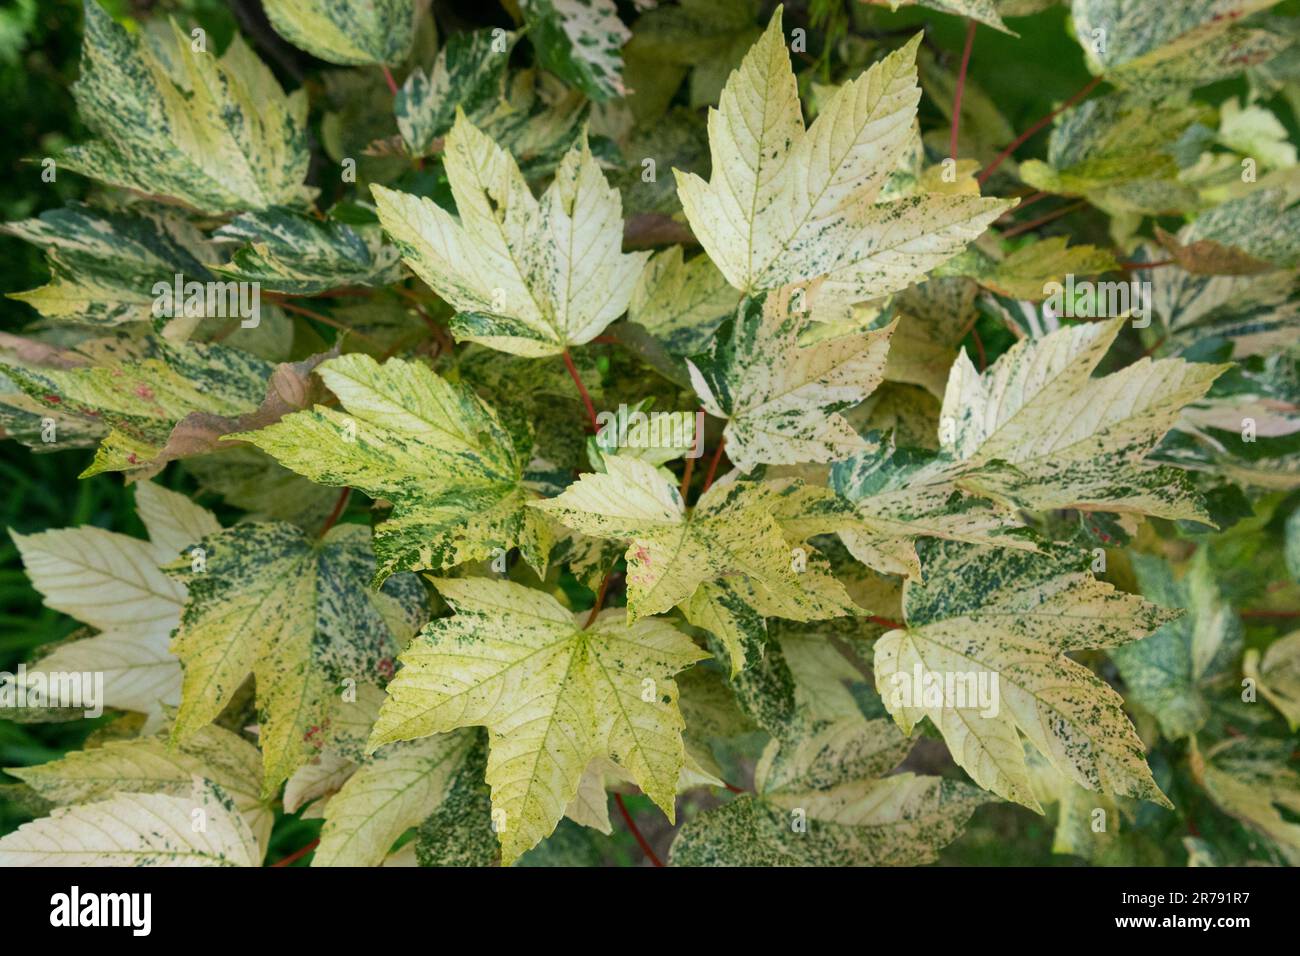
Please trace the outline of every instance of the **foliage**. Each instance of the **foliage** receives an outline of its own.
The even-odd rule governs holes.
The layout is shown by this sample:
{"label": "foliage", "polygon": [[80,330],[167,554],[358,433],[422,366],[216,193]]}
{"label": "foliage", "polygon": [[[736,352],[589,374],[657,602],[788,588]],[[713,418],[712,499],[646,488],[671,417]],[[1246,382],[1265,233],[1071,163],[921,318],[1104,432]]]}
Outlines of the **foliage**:
{"label": "foliage", "polygon": [[438,0],[170,2],[148,16],[91,0],[0,14],[0,86],[30,72],[62,109],[23,115],[25,189],[0,191],[8,311],[0,342],[0,422],[6,442],[5,638],[0,689],[0,864],[23,865],[669,865],[1290,864],[1300,861],[1300,778],[1294,765],[1300,703],[1300,202],[1295,1],[919,0],[915,3],[520,0],[495,9]]}

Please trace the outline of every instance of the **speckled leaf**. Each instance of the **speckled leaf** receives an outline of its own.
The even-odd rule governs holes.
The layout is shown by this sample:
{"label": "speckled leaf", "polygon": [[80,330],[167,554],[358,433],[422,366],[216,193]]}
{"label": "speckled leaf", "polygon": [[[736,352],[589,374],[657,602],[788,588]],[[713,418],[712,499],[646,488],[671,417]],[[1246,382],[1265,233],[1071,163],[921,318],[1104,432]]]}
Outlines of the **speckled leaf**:
{"label": "speckled leaf", "polygon": [[970,19],[985,24],[1003,32],[1014,34],[1001,19],[998,0],[868,0],[883,5],[888,5],[892,9],[908,6],[919,6]]}
{"label": "speckled leaf", "polygon": [[[205,866],[259,866],[261,854],[255,838],[228,795],[215,784],[195,776],[189,795],[120,793],[109,800],[57,809],[49,816],[32,821],[0,839],[0,866],[129,866],[154,867]],[[202,811],[205,826],[201,829],[194,827],[195,814]]]}
{"label": "speckled leaf", "polygon": [[459,221],[430,200],[378,186],[373,189],[382,223],[415,273],[458,311],[451,325],[455,336],[515,354],[533,357],[560,353],[571,345],[587,343],[626,310],[632,289],[649,253],[621,253],[622,217],[619,194],[607,184],[584,138],[566,155],[552,183],[540,200],[534,198],[513,158],[460,113],[447,140],[444,161],[459,215]]}
{"label": "speckled leaf", "polygon": [[498,33],[495,28],[452,34],[439,52],[430,74],[418,67],[409,74],[394,101],[394,114],[407,151],[413,156],[424,156],[434,151],[438,140],[451,129],[458,107],[475,122],[483,123],[505,96],[506,67],[520,34],[515,32]]}
{"label": "speckled leaf", "polygon": [[1300,205],[1291,205],[1287,193],[1281,189],[1261,189],[1239,199],[1227,201],[1205,212],[1177,234],[1179,243],[1184,246],[1207,240],[1243,253],[1264,266],[1293,269],[1300,264]]}
{"label": "speckled leaf", "polygon": [[1300,774],[1291,765],[1293,748],[1289,741],[1242,736],[1224,740],[1202,754],[1193,749],[1192,760],[1193,771],[1211,799],[1218,807],[1270,841],[1288,866],[1300,865],[1300,824],[1294,822],[1300,811]]}
{"label": "speckled leaf", "polygon": [[976,808],[990,799],[986,794],[961,782],[906,773],[875,780],[847,783],[827,790],[774,796],[768,801],[745,794],[684,824],[673,844],[669,861],[675,866],[902,866],[932,863],[939,850],[957,837]]}
{"label": "speckled leaf", "polygon": [[808,620],[843,614],[848,597],[828,586],[819,594],[795,571],[792,551],[770,513],[771,493],[765,486],[744,482],[720,483],[703,494],[689,513],[676,488],[645,461],[620,457],[606,459],[606,473],[585,473],[562,494],[534,505],[567,526],[590,536],[628,540],[628,619],[657,614],[690,599],[700,585],[728,575],[743,575],[762,601],[762,613]]}
{"label": "speckled leaf", "polygon": [[381,682],[392,672],[394,657],[424,618],[423,589],[411,575],[390,579],[381,591],[370,591],[365,584],[375,573],[367,527],[340,524],[319,541],[287,523],[243,524],[203,538],[204,565],[196,567],[189,556],[167,568],[172,577],[187,584],[190,593],[171,647],[185,669],[181,703],[171,737],[181,744],[218,716],[251,671],[257,678],[261,745],[265,758],[264,792],[271,793],[322,746],[333,716],[340,706],[346,680],[356,684]]}
{"label": "speckled leaf", "polygon": [[805,132],[779,8],[767,29],[726,84],[717,110],[710,110],[709,137],[714,169],[710,180],[676,170],[679,195],[692,230],[727,280],[739,290],[752,293],[828,276],[825,294],[850,303],[900,290],[958,252],[1013,203],[970,196],[918,196],[874,206],[895,161],[911,140],[919,93],[914,62],[919,37],[839,88]]}
{"label": "speckled leaf", "polygon": [[248,353],[222,346],[197,343],[174,344],[159,338],[112,343],[94,362],[64,368],[9,365],[4,371],[31,396],[66,413],[92,416],[111,428],[83,477],[107,471],[125,471],[135,478],[151,478],[168,459],[159,460],[177,424],[192,413],[201,412],[220,417],[234,417],[255,411],[264,398],[274,366]]}
{"label": "speckled leaf", "polygon": [[215,271],[228,279],[259,283],[263,290],[296,295],[312,295],[350,285],[384,286],[401,280],[398,249],[383,242],[378,227],[352,226],[336,221],[318,219],[280,208],[241,215],[212,234],[215,241],[242,244],[233,253],[229,264],[213,266]]}
{"label": "speckled leaf", "polygon": [[1063,329],[1040,339],[1021,341],[981,375],[963,351],[952,371],[943,402],[940,435],[944,450],[971,464],[1000,461],[1013,467],[966,477],[961,484],[969,490],[1035,509],[1071,508],[1208,520],[1190,483],[1174,469],[1145,467],[1141,462],[1174,423],[1183,405],[1201,397],[1227,366],[1170,359],[1141,359],[1110,376],[1091,376],[1126,320],[1122,318]]}
{"label": "speckled leaf", "polygon": [[631,773],[637,784],[673,820],[676,789],[684,755],[673,674],[708,656],[664,620],[643,620],[628,625],[621,610],[602,611],[590,628],[584,627],[587,611],[574,616],[549,595],[509,582],[481,579],[441,580],[436,586],[457,614],[430,623],[402,656],[403,668],[392,682],[370,746],[478,725],[489,728],[491,746],[487,776],[506,865],[551,833],[568,806],[592,757],[608,756]]}
{"label": "speckled leaf", "polygon": [[981,285],[1001,295],[1017,299],[1039,301],[1048,297],[1050,291],[1045,287],[1050,283],[1063,283],[1068,274],[1077,278],[1115,270],[1119,267],[1112,253],[1090,245],[1068,246],[1066,237],[1051,237],[1021,247],[996,264],[990,271],[974,276]]}
{"label": "speckled leaf", "polygon": [[181,797],[191,794],[193,777],[200,776],[220,786],[243,816],[263,852],[269,839],[274,814],[260,796],[261,757],[256,747],[233,732],[210,725],[181,747],[170,747],[165,738],[156,736],[109,742],[91,749],[70,752],[60,759],[35,766],[6,769],[59,807],[111,798],[118,793],[163,793]]}
{"label": "speckled leaf", "polygon": [[38,218],[3,224],[0,231],[45,248],[51,273],[50,283],[33,290],[9,295],[37,309],[44,317],[86,324],[109,326],[131,321],[150,321],[155,298],[151,291],[158,280],[171,285],[179,272],[189,281],[206,282],[212,278],[204,263],[215,259],[213,248],[200,230],[184,218],[157,208],[115,211],[76,204],[42,213]]}
{"label": "speckled leaf", "polygon": [[1093,72],[1104,74],[1108,81],[1144,96],[1154,97],[1199,86],[1238,74],[1246,68],[1268,60],[1287,45],[1286,39],[1271,32],[1237,24],[1244,15],[1273,6],[1278,0],[1191,0],[1168,6],[1137,0],[1073,0],[1072,9],[1075,31]]}
{"label": "speckled leaf", "polygon": [[[989,550],[958,543],[931,541],[923,552],[924,584],[909,580],[904,589],[905,628],[890,631],[875,644],[875,679],[885,705],[908,734],[926,716],[943,736],[954,759],[981,787],[1038,810],[1025,765],[1021,733],[1062,773],[1088,789],[1170,805],[1153,780],[1140,741],[1123,710],[1121,697],[1088,669],[1065,655],[1071,651],[1118,646],[1141,638],[1176,615],[1097,581],[1086,571],[1088,556],[1054,548],[1044,554]],[[987,700],[972,692],[928,699],[915,684],[961,680],[969,692],[972,675],[987,682]]]}
{"label": "speckled leaf", "polygon": [[259,431],[230,436],[256,445],[293,470],[321,484],[356,487],[372,497],[393,501],[393,515],[374,529],[378,581],[397,570],[438,569],[489,557],[493,549],[518,547],[529,564],[542,573],[552,540],[544,519],[524,506],[532,494],[522,483],[526,449],[518,449],[495,412],[466,387],[446,381],[421,364],[392,359],[381,365],[365,355],[352,354],[322,363],[317,373],[340,399],[344,411],[319,405]]}
{"label": "speckled leaf", "polygon": [[321,840],[312,862],[312,866],[372,866],[380,864],[398,837],[433,813],[448,795],[475,744],[476,735],[473,731],[463,730],[385,746],[357,770],[326,805]]}
{"label": "speckled leaf", "polygon": [[632,35],[620,20],[613,0],[520,0],[519,6],[532,44],[542,66],[582,91],[593,100],[602,101],[624,95],[622,48]]}
{"label": "speckled leaf", "polygon": [[633,290],[628,309],[628,320],[638,323],[658,339],[671,354],[683,356],[698,352],[707,346],[721,323],[734,309],[738,296],[707,256],[697,256],[686,263],[681,246],[673,246],[655,254],[646,265]]}
{"label": "speckled leaf", "polygon": [[895,326],[864,332],[848,332],[801,345],[801,335],[814,322],[805,311],[807,295],[796,286],[752,298],[745,298],[711,343],[709,350],[688,360],[692,383],[708,413],[728,420],[724,433],[729,460],[744,473],[761,464],[789,464],[835,461],[868,447],[839,413],[865,399],[882,380],[890,338]]}
{"label": "speckled leaf", "polygon": [[303,185],[309,159],[306,124],[308,106],[305,89],[286,96],[269,69],[253,55],[237,32],[223,56],[192,50],[190,38],[174,27],[164,58],[147,43],[115,23],[94,0],[85,0],[85,34],[81,75],[73,90],[82,120],[99,138],[88,144],[67,149],[59,159],[60,166],[142,193],[173,198],[205,212],[220,213],[278,205],[303,206],[315,193]]}
{"label": "speckled leaf", "polygon": [[264,0],[266,16],[277,33],[294,45],[321,59],[340,65],[399,64],[408,56],[414,42],[417,22],[422,4],[412,0]]}

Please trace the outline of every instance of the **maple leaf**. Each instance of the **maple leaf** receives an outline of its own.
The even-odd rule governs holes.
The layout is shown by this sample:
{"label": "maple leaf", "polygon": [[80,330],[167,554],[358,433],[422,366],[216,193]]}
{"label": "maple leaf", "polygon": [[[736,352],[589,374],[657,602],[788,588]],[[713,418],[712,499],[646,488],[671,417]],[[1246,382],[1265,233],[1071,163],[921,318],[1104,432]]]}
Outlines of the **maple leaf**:
{"label": "maple leaf", "polygon": [[368,528],[339,524],[318,541],[287,522],[238,525],[209,535],[199,543],[203,560],[199,565],[188,557],[167,567],[170,576],[188,585],[189,594],[171,645],[184,670],[181,703],[170,736],[182,744],[218,716],[250,673],[257,677],[260,722],[259,741],[265,759],[264,792],[271,793],[320,747],[340,706],[344,681],[378,683],[391,674],[395,657],[425,616],[423,589],[411,576],[389,578],[381,591],[371,591],[365,586],[376,570]]}
{"label": "maple leaf", "polygon": [[146,727],[156,727],[162,719],[163,706],[179,703],[181,678],[179,661],[168,651],[169,637],[179,621],[187,589],[158,570],[157,565],[220,528],[214,515],[180,495],[148,481],[135,485],[137,511],[151,539],[147,541],[93,527],[53,530],[31,535],[11,533],[31,582],[49,607],[67,614],[101,633],[62,644],[40,659],[27,673],[103,673],[102,706],[141,712],[148,716]]}
{"label": "maple leaf", "polygon": [[770,491],[758,483],[721,483],[703,494],[689,513],[677,489],[645,461],[619,456],[605,458],[606,473],[586,473],[559,496],[532,503],[567,526],[594,537],[628,540],[628,620],[657,614],[690,599],[701,585],[729,575],[742,575],[747,581],[736,584],[767,614],[809,619],[836,616],[855,606],[830,575],[812,576],[807,584],[795,570],[793,552],[768,509]]}
{"label": "maple leaf", "polygon": [[421,6],[414,0],[370,0],[364,3],[337,3],[330,0],[266,0],[264,5],[267,18],[276,32],[294,45],[322,59],[339,65],[398,64],[407,58],[414,42]]}
{"label": "maple leaf", "polygon": [[964,477],[961,484],[969,490],[1033,509],[1073,508],[1209,521],[1190,482],[1174,468],[1144,466],[1143,460],[1176,421],[1180,408],[1202,396],[1228,365],[1142,358],[1110,376],[1091,376],[1126,320],[1122,317],[1103,322],[1061,329],[1042,338],[1018,343],[981,375],[963,351],[952,368],[941,411],[940,436],[944,451],[974,466],[996,461],[1011,466]]}
{"label": "maple leaf", "polygon": [[430,200],[375,185],[373,191],[382,224],[416,274],[458,311],[451,321],[455,337],[524,356],[551,355],[590,341],[626,310],[635,282],[650,253],[621,253],[623,223],[619,194],[606,183],[584,136],[565,156],[552,183],[540,199],[534,198],[514,159],[459,112],[445,145],[444,163],[460,220]]}
{"label": "maple leaf", "polygon": [[269,69],[253,55],[238,32],[221,57],[196,50],[177,26],[159,39],[163,54],[113,21],[95,0],[86,0],[83,61],[74,93],[83,121],[99,138],[87,145],[68,148],[59,159],[60,166],[145,194],[168,196],[205,212],[220,213],[278,205],[303,206],[316,192],[303,185],[309,161],[306,125],[308,106],[305,89],[286,96]]}
{"label": "maple leaf", "polygon": [[574,616],[549,595],[509,582],[480,579],[441,579],[436,586],[456,615],[429,623],[401,656],[403,667],[393,682],[371,739],[371,746],[479,725],[488,727],[491,741],[487,775],[505,864],[510,863],[550,833],[579,789],[581,777],[593,758],[606,755],[630,773],[640,788],[673,820],[676,789],[684,755],[673,674],[708,656],[666,621],[651,618],[628,624],[622,611],[606,610],[585,627],[586,611]]}
{"label": "maple leaf", "polygon": [[552,540],[545,520],[525,506],[533,494],[523,485],[524,454],[494,411],[465,386],[448,382],[420,364],[392,358],[382,365],[359,353],[323,362],[317,372],[342,403],[344,413],[322,405],[290,415],[266,429],[229,436],[261,448],[285,466],[319,483],[356,488],[394,503],[393,515],[376,527],[374,547],[378,560],[377,581],[398,570],[439,569],[490,556],[493,548],[519,547],[530,565],[543,572]]}
{"label": "maple leaf", "polygon": [[671,863],[682,866],[785,866],[914,865],[932,861],[937,851],[958,836],[973,811],[991,798],[967,784],[906,773],[883,777],[900,759],[888,721],[863,722],[847,735],[841,726],[770,741],[755,772],[755,795],[744,794],[721,807],[704,812],[683,826],[671,847]]}
{"label": "maple leaf", "polygon": [[[51,815],[28,823],[0,839],[0,866],[257,866],[262,858],[256,839],[240,815],[232,809],[230,797],[215,783],[195,776],[189,795],[121,793],[107,800],[56,809]],[[205,827],[193,827],[196,811],[204,813]]]}
{"label": "maple leaf", "polygon": [[71,752],[62,758],[35,766],[6,769],[56,806],[73,806],[113,797],[120,792],[169,794],[180,798],[191,795],[194,776],[212,781],[231,799],[231,807],[242,815],[263,854],[270,836],[274,815],[260,793],[261,755],[252,743],[222,727],[208,726],[181,747],[170,747],[165,736],[150,736],[124,740],[112,740],[92,749]]}
{"label": "maple leaf", "polygon": [[[1065,656],[1068,651],[1119,646],[1137,640],[1178,615],[1097,581],[1086,571],[1087,559],[1055,546],[1038,554],[980,548],[956,542],[932,541],[923,553],[924,582],[908,581],[904,587],[905,628],[889,631],[875,645],[876,685],[887,707],[906,734],[927,716],[946,740],[954,760],[981,786],[1005,798],[1039,809],[1030,787],[1020,733],[1062,773],[1087,789],[1171,805],[1150,776],[1141,742],[1124,713],[1120,696],[1082,665]],[[996,679],[998,690],[982,699],[966,682],[963,693],[930,694],[922,685],[944,688],[946,674]]]}
{"label": "maple leaf", "polygon": [[893,325],[871,331],[832,335],[804,345],[800,336],[816,324],[804,311],[805,295],[801,289],[792,287],[742,300],[734,317],[723,324],[707,351],[688,360],[692,384],[707,412],[728,421],[724,433],[731,462],[746,473],[759,464],[788,464],[831,461],[844,458],[868,446],[840,413],[866,398],[882,379]]}
{"label": "maple leaf", "polygon": [[675,170],[682,205],[692,229],[713,262],[734,287],[750,294],[825,277],[822,295],[829,300],[858,302],[899,290],[955,254],[1015,202],[971,196],[918,195],[879,204],[875,202],[900,153],[910,142],[919,94],[914,62],[919,36],[840,88],[805,131],[779,7],[767,29],[725,85],[718,108],[709,112],[709,138],[714,170],[711,180]]}

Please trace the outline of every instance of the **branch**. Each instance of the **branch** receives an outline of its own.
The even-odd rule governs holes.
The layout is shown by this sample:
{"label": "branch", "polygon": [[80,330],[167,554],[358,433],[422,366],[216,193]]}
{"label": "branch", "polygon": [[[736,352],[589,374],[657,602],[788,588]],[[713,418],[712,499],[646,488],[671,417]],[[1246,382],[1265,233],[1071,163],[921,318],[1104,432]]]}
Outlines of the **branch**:
{"label": "branch", "polygon": [[664,867],[664,863],[658,857],[635,823],[627,809],[621,794],[615,793],[614,798],[630,832],[636,840],[642,851],[655,867]]}
{"label": "branch", "polygon": [[1074,106],[1090,93],[1102,80],[1101,75],[1093,78],[1090,82],[1062,105],[1037,121],[1010,143],[976,178],[981,187],[997,168],[1020,146],[1062,112]]}
{"label": "branch", "polygon": [[963,53],[955,90],[951,123],[950,142],[950,157],[956,159],[958,148],[958,138],[960,119],[960,113],[964,90],[977,24],[975,20],[969,20]]}

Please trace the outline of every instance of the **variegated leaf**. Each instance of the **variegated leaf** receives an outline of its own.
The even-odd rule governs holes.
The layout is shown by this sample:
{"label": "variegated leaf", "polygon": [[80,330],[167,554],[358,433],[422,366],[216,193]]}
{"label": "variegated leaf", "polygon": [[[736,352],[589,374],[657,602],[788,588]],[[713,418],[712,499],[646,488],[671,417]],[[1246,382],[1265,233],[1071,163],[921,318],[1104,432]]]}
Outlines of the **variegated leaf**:
{"label": "variegated leaf", "polygon": [[710,112],[709,137],[714,169],[711,180],[677,171],[678,190],[689,223],[714,263],[733,286],[750,294],[826,276],[825,295],[851,304],[901,289],[957,253],[1013,203],[970,196],[919,195],[877,205],[878,196],[897,159],[913,137],[913,120],[920,95],[914,62],[919,37],[840,88],[806,131],[778,9],[767,29],[726,84],[718,109]]}
{"label": "variegated leaf", "polygon": [[593,757],[608,756],[631,773],[638,785],[673,819],[675,794],[684,756],[673,674],[708,656],[666,621],[646,619],[629,625],[619,610],[606,610],[586,627],[587,612],[575,616],[547,594],[509,582],[480,579],[442,579],[436,586],[457,614],[431,623],[402,655],[403,668],[393,682],[371,739],[371,747],[477,725],[488,726],[491,744],[487,773],[504,861],[507,865],[551,832],[578,791],[580,779]]}
{"label": "variegated leaf", "polygon": [[271,427],[230,437],[256,445],[289,468],[321,484],[351,486],[394,503],[393,515],[374,529],[378,581],[397,570],[438,569],[489,557],[493,549],[518,547],[531,566],[543,572],[552,539],[542,516],[524,506],[533,494],[523,485],[524,449],[516,449],[514,440],[493,409],[466,387],[446,381],[419,363],[390,359],[382,365],[359,353],[326,361],[317,371],[328,387],[339,397],[344,412],[323,405],[290,415]]}
{"label": "variegated leaf", "polygon": [[408,56],[414,42],[417,23],[423,4],[413,0],[356,0],[352,2],[337,0],[264,0],[266,16],[277,33],[296,46],[323,60],[340,65],[398,64]]}
{"label": "variegated leaf", "polygon": [[649,253],[621,253],[622,217],[619,195],[607,184],[584,139],[566,155],[553,182],[539,201],[533,197],[514,159],[460,113],[447,139],[444,161],[459,215],[459,221],[430,200],[376,186],[374,192],[381,221],[416,274],[459,311],[451,323],[454,336],[520,355],[533,357],[561,353],[571,345],[587,343],[626,310],[635,282]]}
{"label": "variegated leaf", "polygon": [[367,527],[340,524],[318,541],[289,523],[242,524],[205,537],[200,544],[205,562],[196,566],[188,557],[166,568],[173,578],[189,586],[189,595],[171,646],[184,669],[181,701],[171,739],[183,744],[219,715],[251,672],[257,677],[261,745],[265,762],[263,792],[269,794],[322,747],[348,686],[381,682],[392,674],[396,654],[419,626],[425,614],[423,589],[412,575],[392,578],[377,592],[366,586],[376,570]]}
{"label": "variegated leaf", "polygon": [[163,54],[113,21],[95,0],[87,0],[81,76],[73,90],[83,122],[97,135],[96,141],[64,151],[59,165],[124,188],[175,199],[205,212],[220,213],[280,205],[303,206],[315,193],[303,184],[309,160],[306,125],[308,106],[305,89],[286,96],[270,70],[257,59],[237,33],[223,55],[194,50],[189,37],[174,27]]}
{"label": "variegated leaf", "polygon": [[1055,548],[1038,555],[1008,550],[993,551],[960,543],[934,541],[923,550],[924,582],[909,581],[903,590],[906,627],[888,632],[875,645],[875,681],[886,706],[906,733],[927,716],[943,736],[955,761],[980,785],[1007,799],[1038,809],[1026,770],[1021,734],[1063,774],[1088,789],[1170,805],[1148,770],[1142,745],[1123,709],[1121,697],[1087,668],[1066,656],[1068,651],[1118,646],[1139,639],[1177,615],[1095,580],[1087,570],[1086,556]]}

